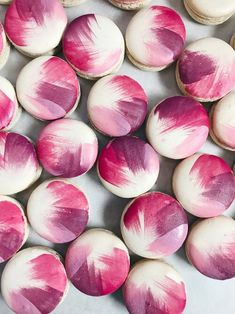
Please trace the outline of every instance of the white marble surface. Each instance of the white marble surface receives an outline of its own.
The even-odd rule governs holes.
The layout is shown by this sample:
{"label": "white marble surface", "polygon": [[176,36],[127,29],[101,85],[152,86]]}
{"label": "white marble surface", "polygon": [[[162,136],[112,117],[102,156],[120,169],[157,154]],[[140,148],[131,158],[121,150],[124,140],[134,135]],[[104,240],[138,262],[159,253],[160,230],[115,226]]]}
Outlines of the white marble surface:
{"label": "white marble surface", "polygon": [[[235,314],[235,279],[224,282],[217,281],[207,278],[199,273],[187,262],[183,248],[175,254],[165,259],[170,263],[181,273],[186,282],[188,295],[187,306],[184,314]],[[122,211],[128,200],[116,197],[102,187],[94,169],[87,174],[80,178],[74,179],[86,193],[89,197],[91,213],[88,227],[103,227],[111,230],[120,235],[119,221]],[[95,313],[104,314],[123,314],[127,312],[122,300],[121,290],[113,295],[97,298],[86,296],[71,286],[69,293],[64,302],[52,313],[61,314],[91,314]],[[175,65],[159,73],[151,73],[140,71],[131,64],[126,59],[119,73],[131,75],[143,85],[149,97],[149,110],[162,99],[171,96],[180,94],[175,82],[174,72]],[[181,0],[154,0],[151,4],[165,5],[177,10],[181,13],[187,28],[187,43],[200,38],[210,36],[218,37],[228,42],[235,30],[235,16],[222,25],[213,27],[198,24],[189,18],[185,10]],[[89,0],[82,5],[72,8],[66,9],[70,20],[85,13],[96,13],[105,15],[114,20],[124,33],[127,25],[131,18],[136,13],[122,11],[114,7],[105,0]],[[161,166],[159,178],[153,189],[172,194],[171,183],[172,172],[178,162],[161,157]],[[11,54],[8,63],[0,73],[14,84],[20,69],[30,60],[12,48]],[[14,130],[30,137],[35,141],[44,123],[34,119],[24,112]],[[72,117],[87,122],[86,101],[88,93],[93,83],[81,79],[82,97],[79,107]],[[201,151],[222,156],[231,166],[235,158],[235,154],[221,149],[214,144],[209,138],[206,144]],[[42,239],[31,230],[26,246],[41,244],[52,247],[64,255],[67,245],[54,245]],[[16,198],[20,200],[26,205],[28,197],[33,188],[17,195]],[[0,297],[0,314],[12,313]],[[225,213],[235,218],[235,204]],[[0,21],[4,20],[5,7],[0,5]],[[100,148],[109,140],[99,135]],[[144,127],[136,133],[144,139]],[[45,172],[40,180],[41,181],[49,176]],[[138,257],[132,255],[132,261],[137,261]],[[1,264],[0,269],[4,269],[4,264]],[[194,217],[189,216],[191,223]]]}

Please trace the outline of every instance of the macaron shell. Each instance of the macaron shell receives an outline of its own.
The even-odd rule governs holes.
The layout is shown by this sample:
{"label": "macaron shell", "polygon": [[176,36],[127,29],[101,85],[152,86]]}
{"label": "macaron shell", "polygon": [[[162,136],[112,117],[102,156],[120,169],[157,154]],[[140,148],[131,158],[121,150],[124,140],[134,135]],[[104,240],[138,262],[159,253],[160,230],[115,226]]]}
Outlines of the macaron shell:
{"label": "macaron shell", "polygon": [[143,7],[148,5],[150,2],[150,0],[107,0],[115,6],[122,9],[127,10],[134,10],[143,8]]}
{"label": "macaron shell", "polygon": [[233,48],[235,49],[235,32],[231,39],[230,43]]}
{"label": "macaron shell", "polygon": [[231,218],[223,216],[216,217],[199,221],[194,225],[189,233],[186,244],[186,251],[188,259],[195,268],[204,275],[217,280],[225,280],[235,277],[235,221]]}
{"label": "macaron shell", "polygon": [[11,3],[13,1],[11,0],[0,0],[0,4],[2,4],[6,5]]}
{"label": "macaron shell", "polygon": [[87,1],[88,0],[60,0],[60,1],[64,7],[70,7],[79,5]]}
{"label": "macaron shell", "polygon": [[2,69],[4,67],[8,60],[10,53],[10,46],[7,40],[5,32],[2,24],[0,22],[0,69]]}
{"label": "macaron shell", "polygon": [[186,288],[183,280],[176,270],[166,263],[159,260],[154,261],[152,260],[142,260],[133,266],[123,287],[123,294],[125,303],[130,314],[138,314],[136,313],[147,314],[157,313],[166,314],[183,314],[186,304]]}

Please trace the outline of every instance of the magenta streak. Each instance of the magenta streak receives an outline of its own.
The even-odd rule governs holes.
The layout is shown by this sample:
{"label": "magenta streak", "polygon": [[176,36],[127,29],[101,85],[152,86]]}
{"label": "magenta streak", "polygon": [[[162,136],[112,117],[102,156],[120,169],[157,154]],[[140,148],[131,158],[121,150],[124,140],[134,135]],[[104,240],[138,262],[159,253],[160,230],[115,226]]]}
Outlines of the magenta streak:
{"label": "magenta streak", "polygon": [[12,121],[13,118],[16,110],[16,106],[14,102],[9,98],[8,97],[4,92],[0,90],[0,130],[7,127]]}

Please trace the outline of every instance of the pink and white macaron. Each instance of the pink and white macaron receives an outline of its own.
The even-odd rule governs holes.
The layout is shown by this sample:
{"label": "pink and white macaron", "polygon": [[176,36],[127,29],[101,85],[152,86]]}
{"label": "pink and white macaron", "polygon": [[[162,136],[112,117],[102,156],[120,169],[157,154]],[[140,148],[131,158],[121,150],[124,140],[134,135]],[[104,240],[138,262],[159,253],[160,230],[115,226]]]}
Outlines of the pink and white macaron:
{"label": "pink and white macaron", "polygon": [[66,256],[65,265],[68,277],[76,288],[87,295],[96,296],[101,296],[113,293],[122,286],[129,272],[130,263],[128,251],[125,245],[119,238],[109,231],[102,229],[90,229],[77,238],[69,247]]}
{"label": "pink and white macaron", "polygon": [[60,1],[64,7],[70,7],[79,5],[86,1],[87,0],[60,0]]}
{"label": "pink and white macaron", "polygon": [[202,38],[192,43],[185,49],[178,62],[176,73],[177,82],[180,89],[183,93],[199,101],[206,102],[215,101],[223,97],[231,91],[232,91],[235,86],[235,53],[231,46],[227,43],[217,38]]}
{"label": "pink and white macaron", "polygon": [[132,63],[141,69],[149,71],[159,71],[167,67],[178,59],[183,49],[186,36],[186,30],[183,22],[178,13],[170,8],[162,6],[152,6],[141,10],[133,17],[128,26],[126,32],[126,41],[128,56]]}
{"label": "pink and white macaron", "polygon": [[83,122],[70,119],[61,119],[50,123],[44,128],[39,136],[37,143],[37,151],[39,159],[46,171],[55,176],[60,176],[69,178],[81,175],[89,171],[93,166],[96,160],[98,152],[98,140],[93,130]]}
{"label": "pink and white macaron", "polygon": [[115,6],[122,9],[127,10],[134,10],[139,9],[149,4],[150,0],[107,0]]}
{"label": "pink and white macaron", "polygon": [[201,104],[191,98],[182,96],[176,96],[165,99],[153,108],[147,121],[146,134],[150,143],[159,154],[172,159],[178,159],[185,158],[192,155],[202,147],[206,141],[209,131],[209,118],[207,112]]}
{"label": "pink and white macaron", "polygon": [[80,86],[76,75],[72,68],[62,59],[54,56],[43,56],[33,60],[22,69],[17,79],[16,88],[18,98],[21,104],[27,112],[36,118],[42,120],[53,120],[69,116],[77,107],[80,97]]}
{"label": "pink and white macaron", "polygon": [[130,77],[125,75],[111,75],[103,78],[96,82],[89,93],[87,104],[89,118],[96,129],[102,133],[109,136],[114,137],[124,136],[137,130],[143,123],[147,113],[148,105],[148,99],[145,92],[139,83]]}
{"label": "pink and white macaron", "polygon": [[187,239],[186,246],[186,253],[189,260],[196,269],[204,275],[214,279],[223,280],[229,279],[235,277],[235,221],[231,218],[224,216],[219,216],[212,218],[206,219],[195,223],[192,228]]}
{"label": "pink and white macaron", "polygon": [[206,154],[196,154],[182,161],[175,169],[173,177],[173,188],[175,196],[185,209],[192,214],[198,217],[205,218],[217,216],[227,210],[232,203],[235,197],[235,178],[231,169],[227,163],[221,158],[217,156]]}
{"label": "pink and white macaron", "polygon": [[183,280],[179,273],[175,269],[165,262],[158,260],[142,260],[135,264],[131,270],[125,283],[123,289],[124,300],[129,313],[132,314],[183,314],[186,304],[186,288]]}
{"label": "pink and white macaron", "polygon": [[158,192],[150,192],[136,198],[127,205],[122,215],[121,222],[121,230],[123,238],[128,248],[140,256],[153,259],[154,258],[161,258],[175,253],[182,245],[187,235],[188,229],[188,225],[187,216],[184,210],[178,202],[172,197],[166,194]]}
{"label": "pink and white macaron", "polygon": [[37,158],[36,152],[34,146],[31,141],[26,137],[22,135],[16,133],[10,132],[0,132],[0,194],[5,195],[9,195],[17,193],[23,191],[36,181],[40,177],[42,170]]}
{"label": "pink and white macaron", "polygon": [[51,313],[63,300],[66,295],[68,288],[68,281],[64,267],[59,257],[55,251],[45,247],[40,247],[38,246],[25,249],[16,254],[7,264],[3,272],[1,280],[1,292],[5,301],[12,310],[16,313],[32,314],[33,313]]}
{"label": "pink and white macaron", "polygon": [[124,198],[130,198],[135,197],[150,190],[156,182],[159,172],[159,159],[157,154],[149,144],[136,137],[130,136],[122,137],[111,140],[103,149],[100,154],[98,160],[97,169],[99,177],[104,187],[114,194]]}
{"label": "pink and white macaron", "polygon": [[211,114],[211,127],[210,134],[213,140],[220,146],[228,150],[235,151],[235,91],[233,91],[227,95],[222,99],[218,103],[212,107]]}
{"label": "pink and white macaron", "polygon": [[6,196],[0,196],[0,226],[1,224],[0,233],[0,240],[1,238],[0,247],[0,263],[4,262],[10,258],[22,247],[26,240],[28,236],[29,230],[27,220],[22,207],[20,203],[14,199]]}
{"label": "pink and white macaron", "polygon": [[89,206],[88,201],[84,193],[75,185],[68,181],[60,179],[51,179],[53,180],[46,181],[39,185],[32,193],[28,201],[27,210],[27,215],[32,228],[41,236],[51,242],[58,243],[65,243],[73,240],[83,232],[88,222],[89,210]]}
{"label": "pink and white macaron", "polygon": [[5,17],[5,29],[9,39],[15,47],[17,49],[22,53],[31,57],[35,57],[46,54],[53,54],[56,48],[59,44],[67,24],[67,15],[61,3],[57,0],[14,0],[7,9]]}
{"label": "pink and white macaron", "polygon": [[113,21],[106,17],[95,14],[87,14],[77,18],[70,23],[65,32],[63,39],[63,51],[67,60],[80,76],[89,79],[95,79],[116,72],[120,67],[123,61],[125,49],[124,40],[121,32]]}
{"label": "pink and white macaron", "polygon": [[21,109],[18,104],[14,87],[12,85],[8,80],[1,76],[0,77],[0,129],[1,131],[5,131],[10,129],[15,125],[19,118],[22,110]]}
{"label": "pink and white macaron", "polygon": [[7,62],[10,54],[10,46],[7,40],[5,32],[2,24],[0,22],[0,69],[2,69]]}

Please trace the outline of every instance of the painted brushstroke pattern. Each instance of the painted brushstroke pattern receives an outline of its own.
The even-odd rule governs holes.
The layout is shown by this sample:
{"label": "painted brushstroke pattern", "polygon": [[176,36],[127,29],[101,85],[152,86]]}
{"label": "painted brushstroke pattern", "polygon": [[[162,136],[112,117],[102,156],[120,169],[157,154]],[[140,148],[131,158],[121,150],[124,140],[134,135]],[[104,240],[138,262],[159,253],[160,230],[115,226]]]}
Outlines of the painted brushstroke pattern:
{"label": "painted brushstroke pattern", "polygon": [[182,314],[186,305],[186,291],[184,282],[178,273],[169,265],[161,261],[143,260],[134,265],[124,285],[123,289],[124,301],[130,314]]}
{"label": "painted brushstroke pattern", "polygon": [[67,252],[65,264],[68,277],[77,289],[88,295],[97,296],[106,295],[115,292],[124,282],[128,274],[130,265],[129,257],[127,249],[121,240],[114,235],[112,233],[102,229],[92,229],[84,233],[71,244]]}
{"label": "painted brushstroke pattern", "polygon": [[2,281],[2,288],[3,296],[8,305],[14,312],[28,314],[51,313],[62,300],[66,292],[68,283],[66,274],[63,265],[57,256],[53,253],[42,247],[32,247],[24,250],[17,254],[8,264],[4,271]]}
{"label": "painted brushstroke pattern", "polygon": [[98,159],[98,172],[101,180],[105,187],[115,194],[124,197],[131,197],[139,195],[149,190],[153,186],[157,179],[159,171],[159,159],[157,154],[149,144],[136,137],[128,136],[122,137],[110,141],[102,150]]}
{"label": "painted brushstroke pattern", "polygon": [[[47,240],[56,243],[63,243],[71,241],[80,235],[87,225],[89,212],[89,207],[87,199],[84,193],[77,187],[68,181],[54,179],[43,183],[34,190],[29,199],[27,209],[29,221],[34,230]],[[42,200],[44,205],[41,206]]]}
{"label": "painted brushstroke pattern", "polygon": [[148,100],[143,88],[133,79],[124,75],[118,75],[114,76],[108,76],[99,80],[92,88],[88,98],[88,113],[91,121],[98,130],[107,135],[114,137],[127,135],[137,130],[143,123],[147,113]]}
{"label": "painted brushstroke pattern", "polygon": [[63,40],[63,49],[65,57],[74,68],[79,72],[85,75],[96,77],[111,73],[122,61],[124,56],[124,41],[121,33],[117,26],[109,19],[105,17],[93,14],[88,14],[79,17],[72,21],[65,32]]}
{"label": "painted brushstroke pattern", "polygon": [[98,153],[98,142],[95,134],[92,129],[82,122],[69,119],[62,119],[53,122],[48,125],[42,130],[37,143],[37,150],[39,159],[46,171],[55,176],[70,177],[75,177],[83,174],[90,170],[94,164]]}
{"label": "painted brushstroke pattern", "polygon": [[151,113],[148,119],[147,128],[147,137],[152,145],[160,154],[169,158],[178,159],[185,158],[192,155],[201,148],[206,141],[209,131],[209,118],[207,113],[203,106],[198,102],[188,97],[179,96],[175,96],[166,99],[156,106]]}
{"label": "painted brushstroke pattern", "polygon": [[168,195],[158,192],[151,192],[138,197],[128,204],[122,216],[121,223],[121,227],[122,235],[126,244],[132,251],[141,256],[148,258],[159,258],[173,254],[176,251],[181,247],[187,235],[188,227],[187,216],[180,204],[175,199]]}

